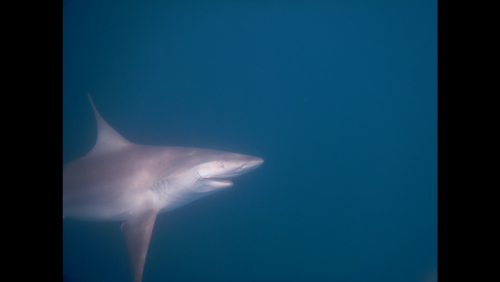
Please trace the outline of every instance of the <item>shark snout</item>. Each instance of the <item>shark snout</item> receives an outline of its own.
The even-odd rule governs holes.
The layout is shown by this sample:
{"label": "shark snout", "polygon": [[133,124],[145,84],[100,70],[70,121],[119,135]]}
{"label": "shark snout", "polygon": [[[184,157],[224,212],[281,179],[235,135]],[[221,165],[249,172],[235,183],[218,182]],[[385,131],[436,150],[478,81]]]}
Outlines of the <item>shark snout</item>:
{"label": "shark snout", "polygon": [[246,172],[257,168],[265,161],[261,158],[255,157],[251,157],[251,159],[250,159],[243,164],[241,165],[240,170],[241,170]]}

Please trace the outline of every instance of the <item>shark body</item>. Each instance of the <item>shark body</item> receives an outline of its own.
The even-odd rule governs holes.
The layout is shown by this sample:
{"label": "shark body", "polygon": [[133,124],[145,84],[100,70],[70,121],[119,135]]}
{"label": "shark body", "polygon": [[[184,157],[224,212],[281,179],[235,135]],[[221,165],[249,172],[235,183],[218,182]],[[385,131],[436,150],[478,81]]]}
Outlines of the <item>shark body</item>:
{"label": "shark body", "polygon": [[63,217],[68,217],[85,220],[100,221],[125,221],[121,227],[126,239],[133,273],[134,282],[141,282],[148,247],[157,214],[175,209],[195,200],[233,185],[231,179],[255,169],[263,163],[262,158],[214,150],[194,148],[161,146],[149,146],[134,144],[125,139],[107,124],[97,111],[89,94],[90,100],[97,120],[98,134],[96,144],[88,154],[63,166]]}

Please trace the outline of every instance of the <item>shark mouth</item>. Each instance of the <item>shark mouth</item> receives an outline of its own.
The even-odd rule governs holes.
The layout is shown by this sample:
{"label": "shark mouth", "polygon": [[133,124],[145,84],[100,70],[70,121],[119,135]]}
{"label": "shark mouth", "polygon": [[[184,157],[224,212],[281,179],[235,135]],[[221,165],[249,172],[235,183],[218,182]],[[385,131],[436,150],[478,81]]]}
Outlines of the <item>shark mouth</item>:
{"label": "shark mouth", "polygon": [[228,178],[201,178],[205,181],[226,185],[231,185],[234,183]]}

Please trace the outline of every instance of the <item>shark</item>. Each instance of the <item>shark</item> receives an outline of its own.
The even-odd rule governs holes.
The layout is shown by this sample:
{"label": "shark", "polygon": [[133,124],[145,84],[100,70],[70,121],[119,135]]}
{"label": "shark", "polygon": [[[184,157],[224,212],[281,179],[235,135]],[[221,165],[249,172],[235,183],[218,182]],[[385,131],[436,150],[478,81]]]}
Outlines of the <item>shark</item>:
{"label": "shark", "polygon": [[92,221],[124,221],[121,226],[127,245],[134,282],[141,282],[153,227],[158,214],[176,209],[198,199],[232,186],[232,179],[255,169],[264,163],[262,158],[240,154],[208,149],[167,146],[152,146],[135,144],[128,141],[112,128],[99,114],[89,93],[88,95],[97,123],[97,139],[95,145],[85,156],[70,162],[63,166],[63,218],[71,218]]}

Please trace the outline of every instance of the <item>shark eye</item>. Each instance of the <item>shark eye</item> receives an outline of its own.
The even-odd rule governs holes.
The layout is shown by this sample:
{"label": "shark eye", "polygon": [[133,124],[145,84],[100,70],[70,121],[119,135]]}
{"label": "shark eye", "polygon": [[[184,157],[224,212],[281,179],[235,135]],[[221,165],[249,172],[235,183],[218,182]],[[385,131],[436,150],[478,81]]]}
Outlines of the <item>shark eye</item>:
{"label": "shark eye", "polygon": [[219,167],[224,168],[224,166],[223,162],[220,162],[218,163]]}

